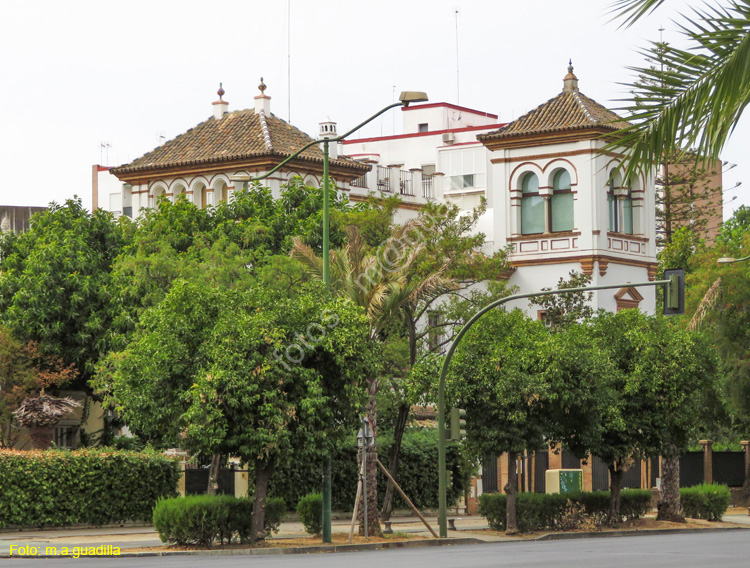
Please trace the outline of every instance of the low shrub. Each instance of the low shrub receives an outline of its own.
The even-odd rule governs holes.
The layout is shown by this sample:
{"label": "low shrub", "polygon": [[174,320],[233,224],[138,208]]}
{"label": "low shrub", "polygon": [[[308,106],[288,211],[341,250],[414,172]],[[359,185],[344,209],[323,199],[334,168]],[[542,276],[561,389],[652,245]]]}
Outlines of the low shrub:
{"label": "low shrub", "polygon": [[[188,545],[197,545],[210,548],[217,538],[222,543],[230,543],[234,539],[245,543],[249,538],[252,525],[252,515],[253,503],[252,498],[238,498],[227,496],[196,495],[186,497],[163,499],[157,502],[153,512],[153,523],[162,541],[169,544]],[[271,498],[266,500],[266,513],[264,527],[267,533],[278,531],[286,506],[282,499]]]}
{"label": "low shrub", "polygon": [[[550,529],[562,529],[571,521],[571,517],[581,517],[580,524],[588,526],[599,526],[608,515],[610,494],[606,490],[597,492],[580,492],[564,494],[519,493],[516,497],[516,509],[518,529],[522,532]],[[507,498],[505,494],[498,493],[482,494],[479,501],[479,514],[487,518],[490,527],[494,530],[505,530]],[[620,514],[624,520],[639,518],[651,509],[651,493],[647,490],[621,490]],[[586,523],[583,523],[583,515],[587,516]]]}
{"label": "low shrub", "polygon": [[158,499],[174,496],[180,473],[178,462],[152,451],[136,452],[92,449],[75,451],[59,450],[31,451],[0,450],[0,486],[2,490],[2,506],[0,510],[0,527],[44,527],[86,524],[95,525],[128,521],[151,521],[153,508]]}
{"label": "low shrub", "polygon": [[311,493],[301,498],[297,504],[296,511],[300,521],[304,526],[307,533],[314,534],[320,534],[322,531],[322,493]]}
{"label": "low shrub", "polygon": [[722,517],[728,508],[731,498],[731,493],[728,487],[724,485],[706,483],[697,486],[680,489],[680,498],[683,511],[686,517],[701,519],[705,519],[711,521],[720,521]]}

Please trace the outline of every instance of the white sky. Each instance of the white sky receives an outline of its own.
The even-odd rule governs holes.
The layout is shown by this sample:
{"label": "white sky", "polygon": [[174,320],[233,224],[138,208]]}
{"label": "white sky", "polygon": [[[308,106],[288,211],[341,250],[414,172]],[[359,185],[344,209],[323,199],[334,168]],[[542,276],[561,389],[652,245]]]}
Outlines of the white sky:
{"label": "white sky", "polygon": [[[505,123],[559,93],[571,57],[582,93],[613,109],[627,92],[616,83],[631,79],[626,67],[644,63],[638,52],[664,28],[664,41],[678,42],[673,16],[687,3],[674,0],[630,30],[618,30],[606,12],[610,0],[399,0],[362,1],[358,0],[148,0],[2,0],[0,32],[0,168],[0,205],[43,205],[78,195],[91,207],[91,164],[120,165],[158,146],[160,134],[170,139],[211,116],[219,81],[223,83],[231,110],[252,107],[260,76],[264,77],[274,114],[289,119],[288,56],[291,52],[291,122],[312,136],[328,114],[342,133],[394,100],[401,90],[426,90],[432,102],[448,102],[498,114]],[[750,140],[749,117],[738,128],[723,157],[739,165],[724,176],[725,188],[747,179],[747,186],[725,193],[726,198],[739,197],[726,206],[725,216],[740,204],[750,204],[750,165],[742,150]],[[361,130],[361,137],[400,132],[401,117],[388,114]],[[460,85],[457,91],[456,9],[458,13],[458,54]]]}

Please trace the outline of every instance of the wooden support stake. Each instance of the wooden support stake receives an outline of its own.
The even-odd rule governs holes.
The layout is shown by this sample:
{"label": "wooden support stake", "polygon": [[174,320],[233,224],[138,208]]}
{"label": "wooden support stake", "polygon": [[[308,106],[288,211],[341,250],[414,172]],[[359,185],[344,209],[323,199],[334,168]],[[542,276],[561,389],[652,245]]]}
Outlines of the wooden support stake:
{"label": "wooden support stake", "polygon": [[354,510],[351,523],[348,541],[348,544],[352,544],[353,542],[354,529],[358,513],[359,505],[360,498],[362,494],[362,481],[361,476],[362,468],[360,468],[360,478],[358,479],[357,494],[356,494]]}
{"label": "wooden support stake", "polygon": [[378,458],[376,462],[386,476],[394,485],[397,490],[401,496],[412,509],[434,537],[439,538],[438,534],[436,533],[423,516],[403,491],[395,480],[390,474],[380,461]]}

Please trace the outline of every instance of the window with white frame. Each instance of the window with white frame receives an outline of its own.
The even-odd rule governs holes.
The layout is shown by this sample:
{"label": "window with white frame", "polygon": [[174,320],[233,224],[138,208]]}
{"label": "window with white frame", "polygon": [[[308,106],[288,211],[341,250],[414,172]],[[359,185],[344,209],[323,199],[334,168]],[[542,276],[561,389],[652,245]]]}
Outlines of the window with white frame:
{"label": "window with white frame", "polygon": [[521,189],[522,193],[521,204],[521,234],[535,234],[545,232],[545,204],[544,199],[539,193],[539,180],[536,174],[528,172],[521,177]]}
{"label": "window with white frame", "polygon": [[486,154],[484,148],[454,149],[446,150],[440,152],[441,169],[447,175],[450,190],[481,189],[486,188]]}
{"label": "window with white frame", "polygon": [[610,173],[610,178],[607,190],[608,216],[608,230],[614,232],[628,234],[633,234],[633,216],[632,189],[630,183],[623,184],[621,174],[613,169]]}
{"label": "window with white frame", "polygon": [[553,191],[550,203],[550,216],[551,232],[573,231],[574,227],[574,196],[572,192],[570,173],[564,169],[560,169],[553,175]]}

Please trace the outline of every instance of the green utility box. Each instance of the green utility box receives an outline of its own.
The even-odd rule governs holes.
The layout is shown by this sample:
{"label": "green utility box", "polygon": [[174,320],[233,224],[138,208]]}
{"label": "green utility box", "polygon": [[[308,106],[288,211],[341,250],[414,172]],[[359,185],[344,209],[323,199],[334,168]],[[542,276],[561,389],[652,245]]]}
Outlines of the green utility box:
{"label": "green utility box", "polygon": [[581,469],[552,469],[546,471],[545,482],[546,480],[546,493],[560,493],[577,492],[582,491],[582,481],[583,473]]}

